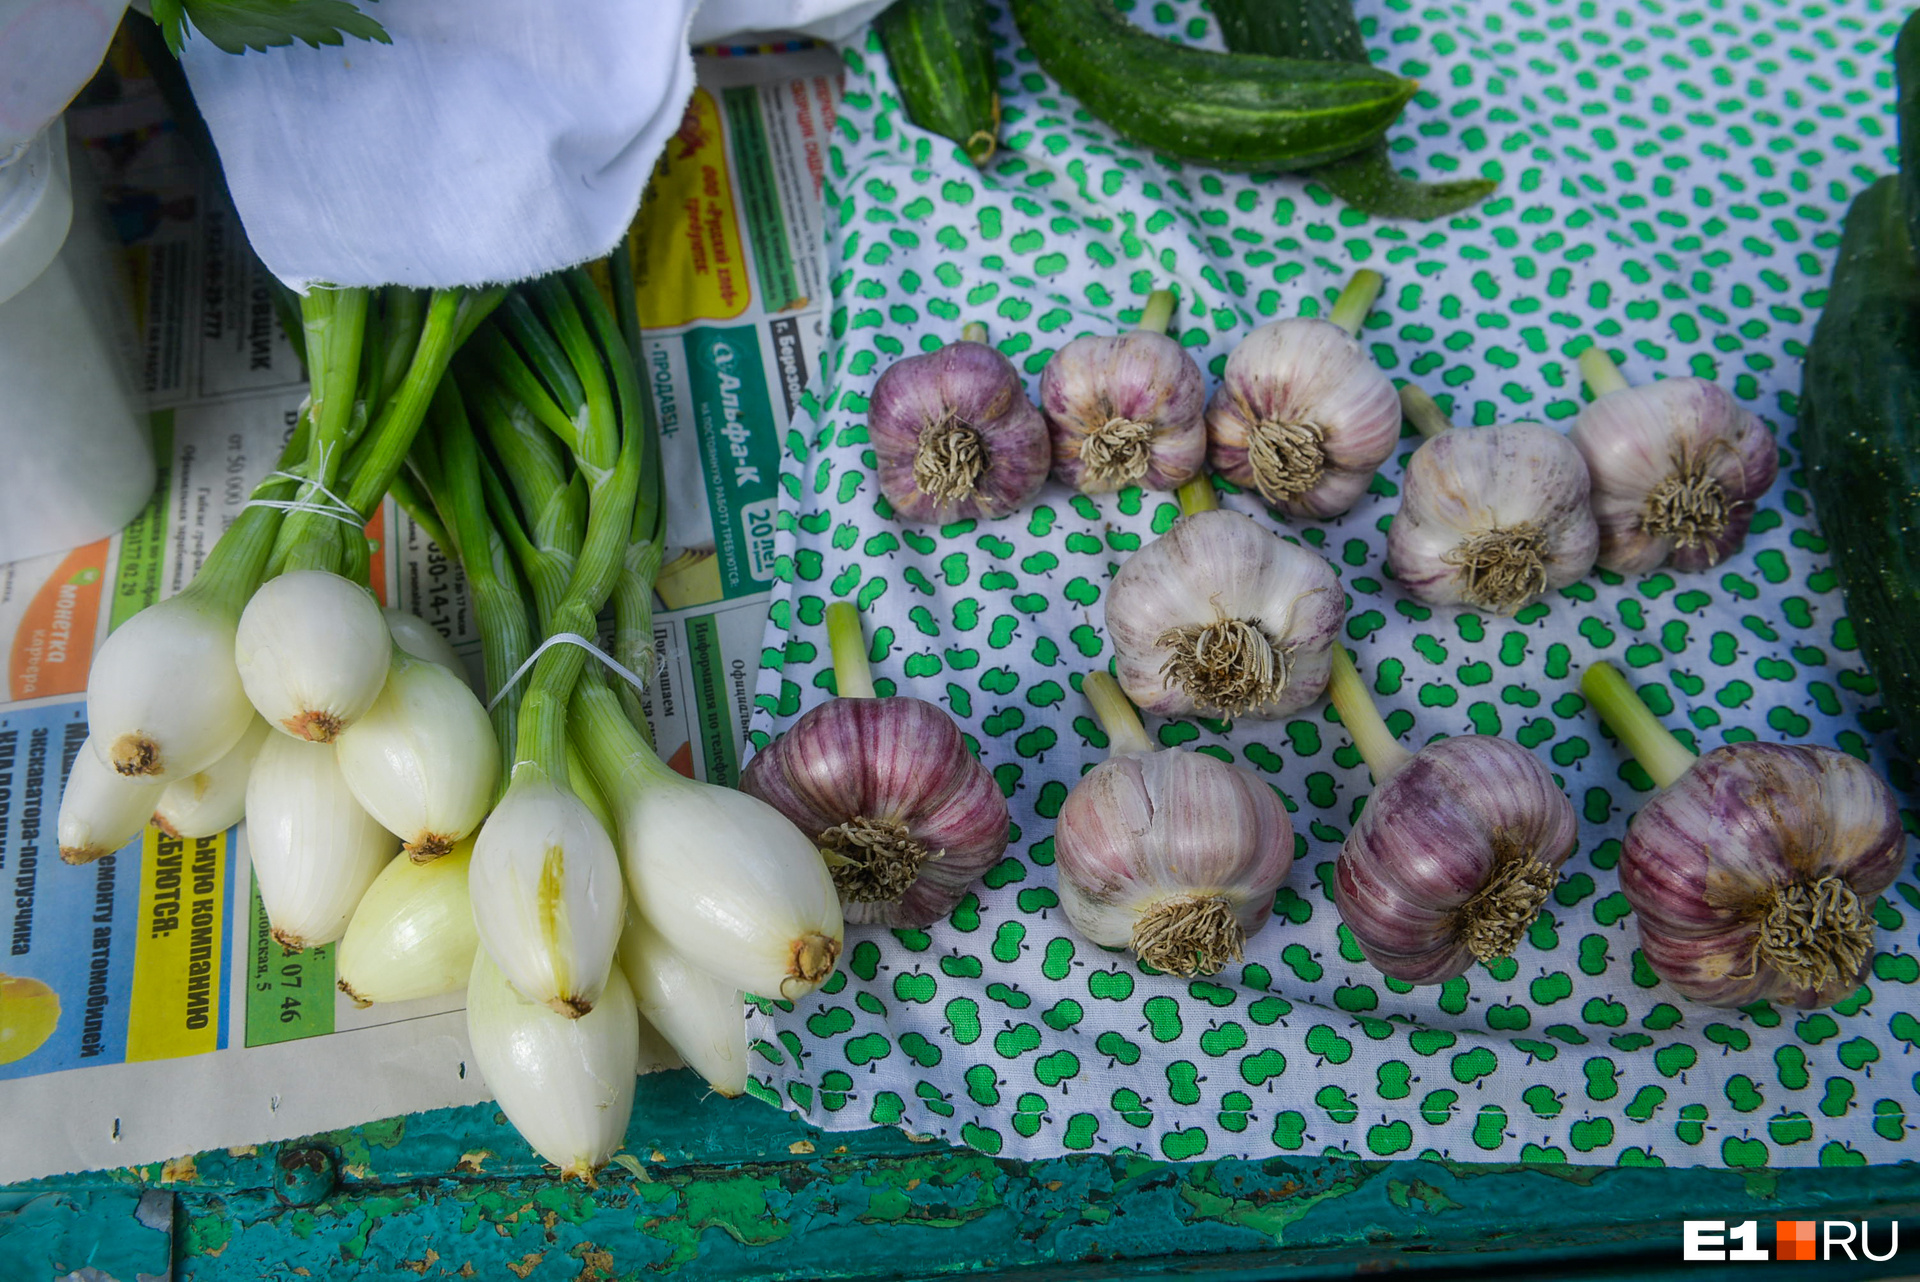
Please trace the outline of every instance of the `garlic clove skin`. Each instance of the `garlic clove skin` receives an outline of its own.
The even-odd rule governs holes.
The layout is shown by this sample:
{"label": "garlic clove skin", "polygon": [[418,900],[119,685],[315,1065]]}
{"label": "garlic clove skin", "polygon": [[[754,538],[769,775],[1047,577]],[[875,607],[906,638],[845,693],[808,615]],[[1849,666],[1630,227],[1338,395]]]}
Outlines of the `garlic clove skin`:
{"label": "garlic clove skin", "polygon": [[1085,494],[1113,492],[1133,483],[1157,490],[1175,490],[1197,474],[1206,457],[1205,379],[1193,358],[1175,339],[1149,329],[1113,336],[1083,336],[1070,341],[1056,352],[1041,372],[1040,403],[1052,436],[1052,475]]}
{"label": "garlic clove skin", "polygon": [[1501,738],[1471,735],[1435,741],[1392,772],[1372,793],[1339,853],[1333,887],[1337,909],[1371,964],[1388,976],[1412,984],[1439,983],[1465,972],[1475,962],[1509,955],[1535,917],[1577,841],[1578,821],[1573,807],[1544,766],[1528,751]]}
{"label": "garlic clove skin", "polygon": [[960,340],[934,352],[896,360],[877,379],[869,402],[868,433],[875,452],[879,485],[899,520],[934,523],[1003,516],[1024,506],[1044,483],[1052,456],[1045,423],[1027,396],[1017,371],[1004,355],[986,344]]}
{"label": "garlic clove skin", "polygon": [[468,1038],[484,1081],[510,1122],[540,1157],[560,1168],[560,1177],[590,1180],[622,1144],[630,1120],[640,1049],[640,1018],[634,996],[617,968],[607,978],[605,999],[579,1018],[567,1018],[544,1005],[524,999],[481,948],[475,954],[467,992]]}
{"label": "garlic clove skin", "polygon": [[1114,574],[1104,613],[1116,655],[1117,681],[1141,710],[1166,717],[1194,713],[1271,718],[1287,716],[1319,700],[1329,677],[1329,651],[1345,618],[1345,594],[1334,571],[1318,553],[1284,540],[1245,514],[1216,508],[1180,518],[1165,535],[1142,548]]}
{"label": "garlic clove skin", "polygon": [[982,763],[972,754],[957,726],[941,708],[916,698],[837,698],[810,710],[747,765],[739,789],[770,804],[830,855],[829,867],[847,922],[921,928],[949,914],[978,876],[1000,859],[1008,842],[1010,818],[1004,794]]}
{"label": "garlic clove skin", "polygon": [[1680,377],[1599,395],[1577,418],[1568,437],[1585,459],[1592,481],[1592,503],[1599,530],[1598,566],[1623,575],[1643,574],[1665,565],[1690,573],[1717,565],[1742,546],[1758,500],[1772,486],[1778,472],[1778,446],[1771,432],[1719,385],[1695,378]]}
{"label": "garlic clove skin", "polygon": [[1062,909],[1076,931],[1100,947],[1127,947],[1157,969],[1185,975],[1212,973],[1241,955],[1244,945],[1269,919],[1274,894],[1293,865],[1293,833],[1284,805],[1271,788],[1249,772],[1197,752],[1166,750],[1110,757],[1084,775],[1063,803],[1054,834]]}
{"label": "garlic clove skin", "polygon": [[1593,566],[1599,543],[1599,528],[1591,510],[1589,474],[1580,452],[1563,435],[1537,423],[1519,422],[1496,426],[1451,429],[1425,441],[1408,460],[1400,508],[1388,530],[1387,559],[1401,588],[1428,605],[1465,607],[1510,615],[1541,596],[1584,578]]}
{"label": "garlic clove skin", "polygon": [[1906,840],[1893,794],[1871,769],[1845,753],[1819,747],[1751,742],[1729,744],[1703,754],[1684,775],[1641,808],[1629,826],[1619,866],[1620,887],[1638,916],[1645,956],[1657,974],[1685,996],[1710,1006],[1737,1007],[1761,1000],[1803,1009],[1827,1006],[1852,994],[1869,974],[1873,949],[1872,903],[1905,866]]}
{"label": "garlic clove skin", "polygon": [[1328,519],[1349,511],[1367,490],[1376,471],[1392,452],[1401,432],[1401,408],[1393,385],[1356,338],[1328,320],[1296,317],[1268,323],[1253,330],[1231,353],[1205,415],[1211,468],[1238,486],[1258,492],[1270,506],[1291,518]]}

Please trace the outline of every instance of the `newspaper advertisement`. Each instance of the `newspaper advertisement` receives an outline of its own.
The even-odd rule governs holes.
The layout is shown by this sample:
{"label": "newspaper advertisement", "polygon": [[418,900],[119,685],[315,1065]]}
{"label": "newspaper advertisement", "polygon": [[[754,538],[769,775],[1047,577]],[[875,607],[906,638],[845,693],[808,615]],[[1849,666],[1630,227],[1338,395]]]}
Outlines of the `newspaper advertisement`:
{"label": "newspaper advertisement", "polygon": [[[103,185],[125,252],[160,475],[153,499],[123,532],[85,547],[0,567],[0,642],[7,654],[0,708],[0,984],[0,1183],[90,1168],[156,1163],[205,1149],[253,1144],[489,1097],[467,1054],[462,994],[359,1009],[336,990],[331,945],[288,954],[271,936],[249,873],[244,825],[206,840],[175,840],[152,826],[122,850],[85,866],[62,863],[55,828],[64,781],[86,737],[85,692],[94,650],[135,612],[185,587],[292,433],[306,385],[275,312],[272,289],[218,183],[199,162],[135,58],[116,49],[103,82],[68,117]],[[701,85],[633,228],[645,369],[660,416],[670,526],[656,625],[661,667],[644,700],[662,756],[683,773],[725,784],[737,778],[766,616],[778,456],[797,397],[816,368],[823,339],[820,176],[838,88],[836,58],[816,50],[701,60]],[[458,568],[390,499],[367,523],[375,595],[434,624],[479,677],[479,642]]]}

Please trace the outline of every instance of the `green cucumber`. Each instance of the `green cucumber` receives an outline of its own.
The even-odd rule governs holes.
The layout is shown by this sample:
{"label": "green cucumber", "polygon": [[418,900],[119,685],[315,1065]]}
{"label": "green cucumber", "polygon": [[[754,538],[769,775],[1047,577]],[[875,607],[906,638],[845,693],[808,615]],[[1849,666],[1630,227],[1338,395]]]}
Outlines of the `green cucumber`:
{"label": "green cucumber", "polygon": [[1085,109],[1128,138],[1171,155],[1223,167],[1261,169],[1303,169],[1348,155],[1380,138],[1416,90],[1413,83],[1368,66],[1211,51],[1158,38],[1130,24],[1107,0],[1010,0],[1015,21],[1035,58]]}
{"label": "green cucumber", "polygon": [[1895,45],[1894,56],[1897,89],[1896,110],[1901,190],[1909,240],[1920,246],[1920,10],[1916,10],[1904,22]]}
{"label": "green cucumber", "polygon": [[997,148],[1000,107],[986,0],[897,0],[875,20],[875,27],[893,70],[907,114],[915,124],[957,142],[977,166],[984,167]]}
{"label": "green cucumber", "polygon": [[[1342,62],[1366,62],[1367,54],[1360,25],[1349,0],[1212,0],[1212,9],[1230,51]],[[1496,189],[1496,181],[1480,178],[1428,184],[1403,177],[1395,167],[1384,138],[1342,160],[1314,169],[1311,175],[1356,208],[1374,215],[1425,221],[1455,213],[1481,202]]]}
{"label": "green cucumber", "polygon": [[1920,363],[1920,265],[1910,239],[1901,179],[1883,178],[1856,198],[1847,216],[1832,284],[1805,361],[1798,433],[1809,491],[1841,584],[1855,637],[1908,754],[1920,760],[1920,537]]}

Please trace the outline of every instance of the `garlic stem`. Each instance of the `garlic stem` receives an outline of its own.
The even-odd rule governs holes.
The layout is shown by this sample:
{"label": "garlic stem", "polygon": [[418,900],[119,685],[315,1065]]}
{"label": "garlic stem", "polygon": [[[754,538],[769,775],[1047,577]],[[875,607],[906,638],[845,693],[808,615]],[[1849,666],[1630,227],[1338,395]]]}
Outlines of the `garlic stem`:
{"label": "garlic stem", "polygon": [[1350,335],[1356,336],[1384,286],[1384,278],[1377,272],[1366,268],[1355,272],[1336,301],[1328,318],[1329,322],[1343,329]]}
{"label": "garlic stem", "polygon": [[1398,390],[1404,418],[1409,422],[1425,437],[1431,438],[1453,428],[1453,424],[1435,400],[1421,388],[1407,383]]}
{"label": "garlic stem", "polygon": [[1578,362],[1582,377],[1595,399],[1612,392],[1626,389],[1631,386],[1609,354],[1596,342],[1578,355]]}
{"label": "garlic stem", "polygon": [[1211,475],[1203,471],[1179,487],[1176,494],[1182,514],[1189,516],[1201,512],[1216,510],[1219,506],[1217,494],[1212,483]]}
{"label": "garlic stem", "polygon": [[863,635],[858,608],[851,602],[837,601],[827,605],[826,616],[829,644],[839,697],[858,698],[874,698],[877,693]]}
{"label": "garlic stem", "polygon": [[1603,722],[1662,790],[1672,785],[1691,768],[1697,757],[1658,721],[1615,666],[1600,660],[1588,667],[1581,677],[1581,690]]}
{"label": "garlic stem", "polygon": [[961,341],[985,344],[989,342],[989,333],[986,325],[981,322],[975,321],[966,323],[963,327],[961,333]]}
{"label": "garlic stem", "polygon": [[1155,747],[1147,735],[1138,714],[1113,677],[1105,671],[1095,671],[1087,674],[1083,680],[1082,692],[1092,706],[1096,716],[1109,739],[1109,757],[1127,754],[1153,752]]}
{"label": "garlic stem", "polygon": [[1368,766],[1377,784],[1382,783],[1414,755],[1401,746],[1380,715],[1370,692],[1360,678],[1344,646],[1337,643],[1331,647],[1330,699],[1355,746]]}
{"label": "garlic stem", "polygon": [[1176,299],[1170,290],[1155,290],[1150,293],[1144,307],[1138,326],[1138,330],[1164,334],[1173,315]]}

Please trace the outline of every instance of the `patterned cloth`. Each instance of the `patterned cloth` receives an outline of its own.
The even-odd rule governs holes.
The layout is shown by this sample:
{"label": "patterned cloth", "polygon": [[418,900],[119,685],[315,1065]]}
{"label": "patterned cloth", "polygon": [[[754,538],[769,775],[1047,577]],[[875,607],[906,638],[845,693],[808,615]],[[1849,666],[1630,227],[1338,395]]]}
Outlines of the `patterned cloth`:
{"label": "patterned cloth", "polygon": [[[1536,1162],[1756,1166],[1903,1160],[1920,1038],[1920,887],[1907,875],[1880,902],[1873,983],[1830,1011],[1710,1010],[1665,989],[1645,966],[1615,871],[1626,821],[1652,793],[1576,692],[1581,668],[1599,658],[1621,666],[1667,724],[1705,745],[1752,737],[1840,746],[1909,784],[1856,647],[1803,487],[1792,433],[1800,357],[1821,303],[1847,199],[1894,163],[1889,58],[1899,15],[1887,4],[1760,3],[1758,20],[1655,0],[1593,6],[1558,0],[1436,10],[1360,3],[1375,61],[1427,85],[1394,135],[1400,161],[1428,178],[1479,172],[1502,180],[1494,200],[1435,225],[1369,219],[1300,176],[1240,176],[1168,161],[1118,140],[1040,73],[1002,14],[1006,154],[984,174],[905,119],[876,42],[853,48],[828,179],[834,338],[817,398],[789,436],[775,598],[752,737],[759,744],[834,689],[821,616],[827,600],[852,597],[864,608],[880,683],[947,705],[1009,794],[1017,832],[1005,858],[947,920],[924,932],[856,928],[827,992],[753,1015],[758,1093],[832,1129],[888,1123],[1015,1157],[1122,1147],[1176,1160],[1298,1152]],[[1326,312],[1348,272],[1365,264],[1389,277],[1364,336],[1382,367],[1439,395],[1463,424],[1531,417],[1564,427],[1584,401],[1573,356],[1598,335],[1636,382],[1694,372],[1725,383],[1779,433],[1785,466],[1737,557],[1705,574],[1592,577],[1509,619],[1425,609],[1395,589],[1382,553],[1412,435],[1346,518],[1283,529],[1333,561],[1350,596],[1346,640],[1403,742],[1471,732],[1507,735],[1548,760],[1584,819],[1564,880],[1515,956],[1437,987],[1408,988],[1367,966],[1334,911],[1328,875],[1370,779],[1324,702],[1286,722],[1151,721],[1160,742],[1212,753],[1262,773],[1294,806],[1299,861],[1244,961],[1207,980],[1181,981],[1075,938],[1059,912],[1050,831],[1069,786],[1104,753],[1078,678],[1109,659],[1102,596],[1115,566],[1176,518],[1170,495],[1075,496],[1050,483],[1030,511],[998,521],[917,529],[881,514],[865,429],[866,396],[888,361],[950,341],[978,318],[1030,381],[1070,336],[1126,328],[1154,286],[1180,291],[1176,332],[1211,376],[1250,328],[1272,317]],[[1198,0],[1131,6],[1134,20],[1181,39],[1215,40]]]}

